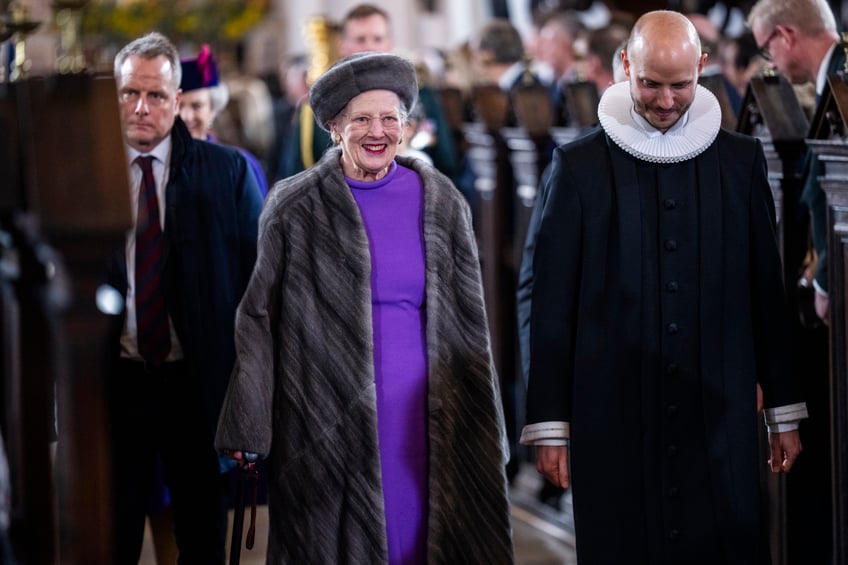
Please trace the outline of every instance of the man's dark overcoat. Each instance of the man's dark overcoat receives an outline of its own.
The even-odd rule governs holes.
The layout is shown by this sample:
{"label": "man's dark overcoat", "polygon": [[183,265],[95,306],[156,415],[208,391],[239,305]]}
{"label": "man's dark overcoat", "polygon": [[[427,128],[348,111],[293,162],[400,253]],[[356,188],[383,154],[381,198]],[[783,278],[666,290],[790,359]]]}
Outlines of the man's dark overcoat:
{"label": "man's dark overcoat", "polygon": [[628,155],[600,130],[557,150],[534,259],[527,424],[560,421],[571,422],[571,463],[578,557],[583,564],[766,563],[760,501],[759,468],[767,459],[759,450],[755,387],[761,383],[767,408],[799,402],[786,370],[787,317],[775,228],[775,210],[767,179],[763,152],[758,140],[724,131],[699,156],[677,164],[651,164]]}
{"label": "man's dark overcoat", "polygon": [[[177,118],[172,131],[172,146],[166,194],[165,242],[163,264],[167,308],[184,353],[193,387],[206,415],[207,442],[213,440],[219,413],[234,361],[233,329],[236,309],[249,279],[255,261],[258,220],[262,207],[261,193],[245,159],[234,149],[193,139],[181,119]],[[110,261],[106,281],[125,297],[127,292],[126,254],[123,247]],[[125,321],[125,310],[114,317],[109,346],[109,364],[114,367],[120,352],[120,337]]]}

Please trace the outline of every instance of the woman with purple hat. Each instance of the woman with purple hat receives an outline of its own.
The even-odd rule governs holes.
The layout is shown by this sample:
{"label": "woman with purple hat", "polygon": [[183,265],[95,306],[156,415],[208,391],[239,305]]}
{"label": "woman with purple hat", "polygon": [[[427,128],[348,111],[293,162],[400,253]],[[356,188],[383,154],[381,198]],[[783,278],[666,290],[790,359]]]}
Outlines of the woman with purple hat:
{"label": "woman with purple hat", "polygon": [[450,180],[426,162],[396,154],[408,115],[419,95],[412,63],[392,54],[362,53],[341,60],[312,85],[309,99],[319,126],[329,131],[336,145],[313,168],[278,182],[268,197],[261,219],[257,264],[238,311],[236,337],[238,359],[219,421],[216,446],[238,460],[247,451],[266,457],[269,465],[269,563],[399,564],[458,563],[510,564],[513,560],[505,474],[508,451],[497,378],[492,361],[476,246],[468,205]]}
{"label": "woman with purple hat", "polygon": [[[214,122],[218,114],[227,106],[229,94],[226,84],[220,81],[217,65],[209,46],[204,44],[198,58],[181,60],[182,76],[180,87],[182,94],[180,105],[180,116],[188,128],[193,138],[218,143],[212,132]],[[244,156],[253,172],[264,199],[268,191],[268,182],[263,168],[257,157],[245,149],[235,148]]]}

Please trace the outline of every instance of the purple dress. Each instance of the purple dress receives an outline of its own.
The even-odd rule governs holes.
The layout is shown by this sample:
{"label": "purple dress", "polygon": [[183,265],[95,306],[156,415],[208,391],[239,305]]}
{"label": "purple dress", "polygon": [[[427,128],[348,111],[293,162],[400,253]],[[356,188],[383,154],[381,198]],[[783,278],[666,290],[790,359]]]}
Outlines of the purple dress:
{"label": "purple dress", "polygon": [[389,556],[391,564],[426,564],[426,544],[428,493],[427,375],[424,301],[425,297],[425,268],[422,226],[423,188],[420,178],[412,170],[393,164],[388,174],[377,182],[363,182],[347,179],[360,210],[370,244],[374,355],[378,425]]}

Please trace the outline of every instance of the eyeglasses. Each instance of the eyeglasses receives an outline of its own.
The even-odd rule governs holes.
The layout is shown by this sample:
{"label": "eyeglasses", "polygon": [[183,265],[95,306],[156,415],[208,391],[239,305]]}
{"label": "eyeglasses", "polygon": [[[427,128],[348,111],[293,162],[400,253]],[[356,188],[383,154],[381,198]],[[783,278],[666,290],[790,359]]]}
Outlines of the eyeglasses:
{"label": "eyeglasses", "polygon": [[399,116],[392,114],[380,116],[376,116],[358,115],[348,115],[352,129],[359,131],[370,131],[373,120],[378,120],[381,124],[383,129],[389,132],[397,131],[401,125],[401,120]]}
{"label": "eyeglasses", "polygon": [[762,45],[763,46],[758,46],[759,53],[765,60],[770,61],[772,60],[772,55],[769,49],[770,42],[779,34],[779,30],[776,26],[771,33]]}
{"label": "eyeglasses", "polygon": [[[159,92],[148,92],[143,97],[147,106],[152,107],[161,107],[168,101],[168,97],[165,93]],[[119,102],[122,104],[130,105],[135,107],[142,98],[142,94],[140,92],[133,90],[119,92]]]}

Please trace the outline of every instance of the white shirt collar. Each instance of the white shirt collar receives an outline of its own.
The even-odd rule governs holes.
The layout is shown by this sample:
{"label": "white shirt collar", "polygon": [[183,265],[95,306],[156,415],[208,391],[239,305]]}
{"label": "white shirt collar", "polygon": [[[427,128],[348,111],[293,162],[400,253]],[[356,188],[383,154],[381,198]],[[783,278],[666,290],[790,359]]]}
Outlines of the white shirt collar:
{"label": "white shirt collar", "polygon": [[525,70],[525,64],[521,61],[514,63],[504,71],[498,79],[498,84],[502,90],[509,91]]}
{"label": "white shirt collar", "polygon": [[170,154],[172,142],[171,135],[169,135],[161,141],[153,150],[147,153],[142,153],[132,147],[128,146],[128,150],[127,153],[130,165],[134,162],[137,157],[141,155],[149,155],[154,157],[162,163],[167,163]]}
{"label": "white shirt collar", "polygon": [[822,95],[827,79],[830,62],[834,52],[838,44],[834,43],[823,58],[820,64],[818,71],[815,88],[816,95]]}
{"label": "white shirt collar", "polygon": [[634,111],[630,91],[629,81],[622,81],[607,88],[601,98],[598,109],[599,121],[605,132],[618,146],[631,155],[641,160],[656,163],[677,163],[693,158],[707,149],[715,139],[720,129],[721,119],[721,109],[714,95],[703,86],[697,85],[693,103],[681,119],[664,133],[656,129]]}

